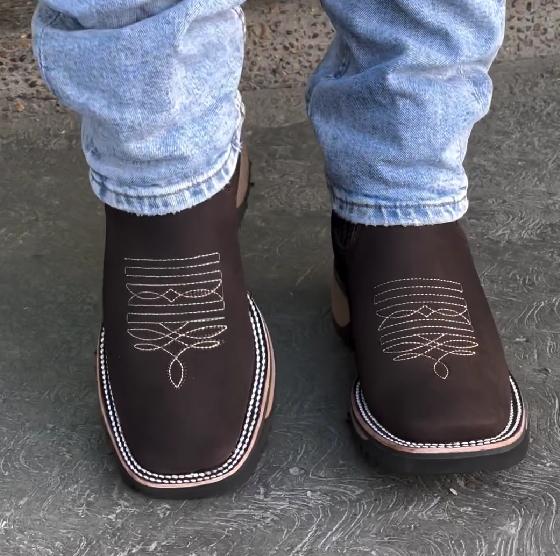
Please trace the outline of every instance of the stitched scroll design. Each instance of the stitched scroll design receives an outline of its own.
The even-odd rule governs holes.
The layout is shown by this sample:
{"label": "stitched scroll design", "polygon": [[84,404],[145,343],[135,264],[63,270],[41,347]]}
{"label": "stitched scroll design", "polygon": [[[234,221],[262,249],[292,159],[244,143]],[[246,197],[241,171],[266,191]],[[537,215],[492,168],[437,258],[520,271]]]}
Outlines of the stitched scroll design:
{"label": "stitched scroll design", "polygon": [[126,288],[129,294],[127,321],[127,332],[134,341],[134,348],[146,352],[166,352],[170,359],[166,372],[172,385],[179,390],[184,383],[187,371],[181,357],[189,350],[206,350],[215,349],[223,343],[222,337],[227,329],[225,321],[225,305],[219,252],[186,258],[176,259],[125,259]]}
{"label": "stitched scroll design", "polygon": [[433,362],[433,371],[442,381],[448,378],[450,370],[445,360],[452,356],[475,356],[478,345],[461,284],[457,282],[432,278],[404,278],[377,285],[374,289],[374,304],[376,308],[376,314],[381,320],[378,328],[380,344],[384,353],[393,355],[393,361],[404,361],[425,358]]}

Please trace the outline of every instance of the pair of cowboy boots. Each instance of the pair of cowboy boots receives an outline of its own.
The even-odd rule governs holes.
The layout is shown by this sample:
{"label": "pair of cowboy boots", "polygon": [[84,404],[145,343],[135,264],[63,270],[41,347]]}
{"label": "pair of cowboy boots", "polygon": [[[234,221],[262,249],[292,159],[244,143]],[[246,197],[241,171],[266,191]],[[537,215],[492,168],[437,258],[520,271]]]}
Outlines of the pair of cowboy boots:
{"label": "pair of cowboy boots", "polygon": [[[141,217],[106,207],[107,230],[103,300],[104,315],[97,354],[99,393],[103,419],[124,477],[133,486],[149,494],[166,497],[196,497],[214,494],[245,481],[254,469],[262,449],[274,403],[275,364],[271,338],[265,322],[245,284],[238,240],[238,222],[248,192],[248,159],[242,155],[235,176],[224,190],[194,208],[173,215]],[[519,389],[508,368],[496,327],[472,260],[466,237],[459,223],[414,227],[379,227],[352,224],[332,214],[334,265],[332,304],[336,330],[355,349],[357,377],[351,393],[350,417],[358,440],[374,463],[391,472],[441,473],[499,469],[515,464],[524,456],[528,444],[527,417]]]}

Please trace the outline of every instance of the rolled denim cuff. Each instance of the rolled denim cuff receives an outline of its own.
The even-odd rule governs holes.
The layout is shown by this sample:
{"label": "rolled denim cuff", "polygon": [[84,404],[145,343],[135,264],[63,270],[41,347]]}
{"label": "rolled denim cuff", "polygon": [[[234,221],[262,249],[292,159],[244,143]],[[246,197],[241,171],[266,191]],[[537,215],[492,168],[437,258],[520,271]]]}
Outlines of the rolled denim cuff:
{"label": "rolled denim cuff", "polygon": [[441,224],[455,221],[459,219],[467,212],[469,204],[466,192],[458,199],[443,200],[431,203],[420,203],[416,204],[406,203],[381,204],[377,203],[358,203],[351,200],[342,192],[338,192],[334,187],[329,187],[331,194],[333,210],[340,216],[351,223],[380,226],[417,226]]}
{"label": "rolled denim cuff", "polygon": [[235,172],[239,155],[242,149],[242,142],[241,137],[244,118],[244,106],[239,96],[238,103],[238,119],[234,136],[227,151],[218,158],[218,162],[196,178],[171,184],[155,184],[151,187],[135,188],[128,193],[126,184],[120,184],[90,169],[89,175],[92,188],[97,197],[104,203],[114,208],[139,215],[145,215],[149,216],[171,214],[190,208],[207,200],[220,191],[230,182]]}

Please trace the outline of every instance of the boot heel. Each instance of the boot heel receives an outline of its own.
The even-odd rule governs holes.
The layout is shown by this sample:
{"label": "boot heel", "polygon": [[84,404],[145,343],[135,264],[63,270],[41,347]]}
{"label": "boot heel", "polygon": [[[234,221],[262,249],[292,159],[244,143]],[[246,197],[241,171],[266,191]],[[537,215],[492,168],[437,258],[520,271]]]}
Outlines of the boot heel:
{"label": "boot heel", "polygon": [[240,226],[247,210],[250,191],[254,184],[251,180],[252,164],[249,157],[247,148],[244,148],[240,155],[239,168],[239,176],[236,197],[236,205],[238,213],[238,218],[239,224]]}
{"label": "boot heel", "polygon": [[351,330],[351,319],[348,299],[335,273],[333,277],[331,289],[331,307],[333,324],[337,333],[348,347],[353,349],[354,345]]}

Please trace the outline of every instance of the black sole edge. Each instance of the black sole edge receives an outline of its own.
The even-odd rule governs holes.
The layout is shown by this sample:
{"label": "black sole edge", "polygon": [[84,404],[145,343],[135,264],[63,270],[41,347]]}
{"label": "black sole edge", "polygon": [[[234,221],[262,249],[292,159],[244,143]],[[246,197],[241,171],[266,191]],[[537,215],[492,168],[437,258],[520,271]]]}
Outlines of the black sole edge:
{"label": "black sole edge", "polygon": [[529,426],[525,431],[521,439],[514,445],[484,452],[476,452],[468,455],[462,453],[420,454],[410,454],[391,449],[372,438],[365,439],[356,430],[356,424],[352,422],[352,427],[361,452],[369,463],[383,471],[389,473],[407,475],[437,475],[500,471],[510,468],[521,462],[527,454],[529,443]]}

